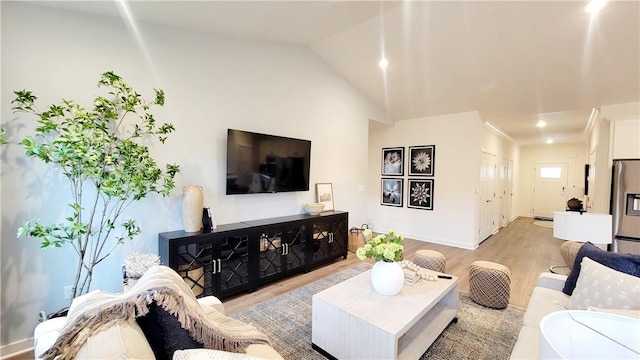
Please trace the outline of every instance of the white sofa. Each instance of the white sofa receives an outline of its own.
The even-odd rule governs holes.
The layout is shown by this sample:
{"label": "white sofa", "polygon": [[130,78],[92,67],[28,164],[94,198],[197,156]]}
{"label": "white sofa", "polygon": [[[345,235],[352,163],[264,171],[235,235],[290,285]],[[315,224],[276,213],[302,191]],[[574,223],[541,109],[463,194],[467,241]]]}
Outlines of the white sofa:
{"label": "white sofa", "polygon": [[[547,315],[554,312],[566,310],[583,310],[600,311],[630,317],[640,318],[640,277],[620,272],[584,256],[579,262],[583,270],[578,270],[577,280],[571,296],[563,293],[567,276],[549,273],[543,273],[539,275],[537,286],[534,289],[525,313],[517,341],[511,354],[511,359],[538,359],[540,343],[540,322]],[[636,273],[640,269],[635,269]]]}
{"label": "white sofa", "polygon": [[[122,359],[154,359],[153,352],[146,339],[142,330],[136,323],[112,327],[109,331],[100,332],[90,337],[77,355],[77,359],[95,359],[99,358]],[[36,359],[40,359],[42,354],[54,344],[67,319],[66,317],[58,317],[41,323],[34,329],[34,354]],[[284,359],[271,346],[264,344],[252,344],[246,348],[246,357],[241,354],[234,355],[229,353],[225,358],[242,359]],[[215,296],[208,296],[197,300],[207,314],[214,312],[225,313],[224,306]],[[202,349],[194,352],[192,358],[203,358]],[[212,355],[218,351],[210,350],[209,358],[218,358]],[[183,359],[190,358],[183,353],[180,358]]]}
{"label": "white sofa", "polygon": [[553,312],[565,310],[570,297],[562,292],[567,276],[550,273],[543,273],[539,275],[537,285],[534,289],[528,304],[523,320],[523,323],[517,341],[511,354],[511,359],[538,359],[540,337],[539,324],[543,317]]}

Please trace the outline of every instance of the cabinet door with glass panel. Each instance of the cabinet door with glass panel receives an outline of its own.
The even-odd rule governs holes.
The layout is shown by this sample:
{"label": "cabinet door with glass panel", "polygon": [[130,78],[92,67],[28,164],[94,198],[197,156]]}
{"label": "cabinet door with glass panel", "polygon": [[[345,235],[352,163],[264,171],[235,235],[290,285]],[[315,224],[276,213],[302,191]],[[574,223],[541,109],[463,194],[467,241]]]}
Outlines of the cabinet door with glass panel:
{"label": "cabinet door with glass panel", "polygon": [[313,266],[335,259],[338,255],[346,259],[348,246],[348,217],[345,212],[344,214],[321,216],[314,220],[311,225],[313,229],[309,255],[309,266]]}
{"label": "cabinet door with glass panel", "polygon": [[259,229],[259,240],[258,283],[263,284],[268,282],[274,278],[293,272],[301,270],[305,264],[305,241],[306,227],[303,222],[286,222],[281,224],[270,226],[266,226]]}

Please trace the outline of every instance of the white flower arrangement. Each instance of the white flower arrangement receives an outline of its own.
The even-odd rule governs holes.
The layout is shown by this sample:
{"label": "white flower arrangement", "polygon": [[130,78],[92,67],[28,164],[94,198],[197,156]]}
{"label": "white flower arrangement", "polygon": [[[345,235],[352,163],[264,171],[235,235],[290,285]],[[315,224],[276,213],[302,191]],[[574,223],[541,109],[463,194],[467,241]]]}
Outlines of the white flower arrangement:
{"label": "white flower arrangement", "polygon": [[[404,239],[403,235],[397,234],[391,229],[388,234],[380,234],[372,238],[370,242],[357,249],[356,255],[361,261],[369,257],[378,261],[394,262],[402,260],[402,254],[404,249],[402,244]],[[371,237],[372,233],[370,229],[366,229],[362,232],[365,238]]]}
{"label": "white flower arrangement", "polygon": [[141,253],[131,252],[126,255],[124,262],[124,266],[127,277],[132,278],[139,278],[151,267],[156,265],[160,265],[160,260],[159,256],[152,254],[145,254]]}

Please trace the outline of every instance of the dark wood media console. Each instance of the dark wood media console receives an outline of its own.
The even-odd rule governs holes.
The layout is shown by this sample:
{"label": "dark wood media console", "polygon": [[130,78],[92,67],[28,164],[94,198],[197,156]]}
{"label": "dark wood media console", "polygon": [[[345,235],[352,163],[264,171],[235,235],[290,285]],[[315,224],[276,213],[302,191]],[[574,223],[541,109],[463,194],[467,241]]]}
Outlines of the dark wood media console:
{"label": "dark wood media console", "polygon": [[348,244],[348,213],[340,211],[330,211],[315,215],[303,214],[219,225],[215,231],[191,233],[180,231],[159,233],[159,252],[162,263],[176,270],[187,282],[198,297],[212,295],[222,299],[243,292],[250,292],[263,285],[296,273],[309,271],[314,267],[330,262],[340,257],[346,259]]}

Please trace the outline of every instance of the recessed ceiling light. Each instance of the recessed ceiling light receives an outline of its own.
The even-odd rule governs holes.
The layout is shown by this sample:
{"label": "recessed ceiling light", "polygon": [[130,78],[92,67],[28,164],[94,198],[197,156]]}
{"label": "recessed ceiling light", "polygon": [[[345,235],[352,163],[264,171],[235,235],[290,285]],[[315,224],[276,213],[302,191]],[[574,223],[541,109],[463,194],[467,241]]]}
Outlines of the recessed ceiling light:
{"label": "recessed ceiling light", "polygon": [[536,126],[541,128],[546,126],[546,122],[543,120],[539,120],[536,124]]}
{"label": "recessed ceiling light", "polygon": [[380,68],[385,69],[388,67],[389,63],[387,59],[383,56],[379,62],[378,64]]}
{"label": "recessed ceiling light", "polygon": [[596,14],[597,13],[606,5],[607,1],[605,0],[591,0],[588,5],[584,8],[585,12],[592,14]]}
{"label": "recessed ceiling light", "polygon": [[550,138],[546,140],[546,143],[548,144],[552,144],[555,142]]}

